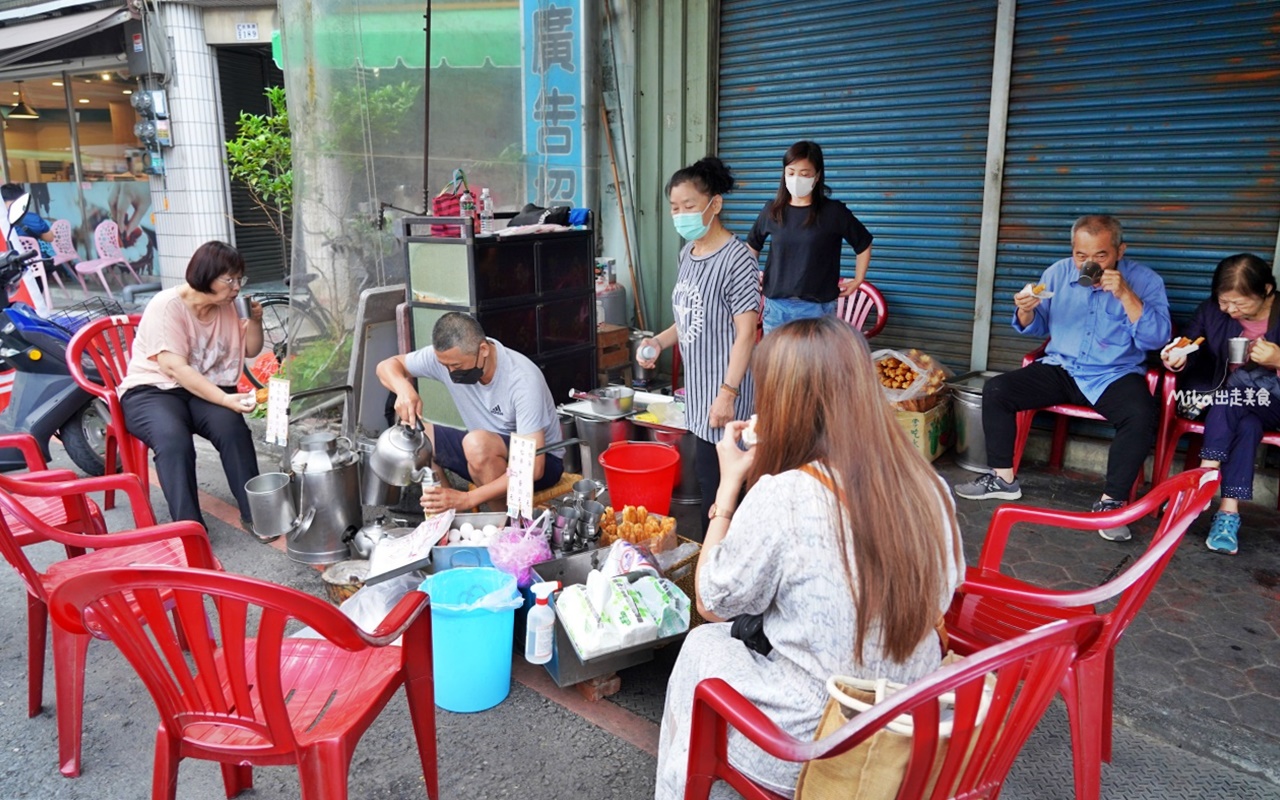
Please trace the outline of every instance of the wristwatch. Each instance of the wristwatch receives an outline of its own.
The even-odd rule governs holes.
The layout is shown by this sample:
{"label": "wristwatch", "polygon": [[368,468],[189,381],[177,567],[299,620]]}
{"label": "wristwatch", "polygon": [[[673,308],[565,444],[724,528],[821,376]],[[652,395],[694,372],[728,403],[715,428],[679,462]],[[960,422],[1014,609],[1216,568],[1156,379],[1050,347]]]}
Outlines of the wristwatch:
{"label": "wristwatch", "polygon": [[732,519],[733,513],[732,511],[724,511],[720,510],[717,504],[713,504],[709,512],[709,518],[712,519],[719,517],[728,521]]}

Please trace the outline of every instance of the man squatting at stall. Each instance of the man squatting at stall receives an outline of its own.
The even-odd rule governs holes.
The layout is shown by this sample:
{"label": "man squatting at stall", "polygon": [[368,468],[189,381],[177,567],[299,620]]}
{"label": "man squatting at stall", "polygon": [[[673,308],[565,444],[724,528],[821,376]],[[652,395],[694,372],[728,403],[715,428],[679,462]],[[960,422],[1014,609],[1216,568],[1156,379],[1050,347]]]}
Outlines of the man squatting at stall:
{"label": "man squatting at stall", "polygon": [[[1017,412],[1065,403],[1092,407],[1117,428],[1109,453],[1104,492],[1092,508],[1095,513],[1123,507],[1155,436],[1158,419],[1157,403],[1148,390],[1145,374],[1146,351],[1159,350],[1170,337],[1171,323],[1163,280],[1151,269],[1126,257],[1121,222],[1106,214],[1079,217],[1072,227],[1073,256],[1054,263],[1042,275],[1039,285],[1016,294],[1013,328],[1021,334],[1049,338],[1043,358],[1023,368],[994,377],[984,385],[983,421],[990,473],[954,488],[957,496],[967,499],[1019,499],[1022,491],[1012,468]],[[1084,265],[1091,260],[1102,268],[1101,276],[1087,286],[1079,283]],[[1098,531],[1104,538],[1118,542],[1131,538],[1127,525]]]}
{"label": "man squatting at stall", "polygon": [[[468,510],[506,494],[508,445],[511,433],[533,436],[538,447],[562,441],[559,420],[550,390],[540,370],[527,357],[486,336],[480,324],[469,315],[451,311],[438,320],[432,332],[432,345],[404,355],[395,355],[379,363],[376,372],[380,382],[396,396],[394,409],[398,420],[410,425],[422,419],[423,404],[412,379],[422,377],[437,380],[446,386],[468,431],[424,422],[424,430],[433,443],[435,462],[472,482],[477,488],[464,492],[444,486],[424,491],[421,504],[426,513],[439,513],[448,509]],[[534,491],[556,485],[563,473],[563,447],[536,457],[534,464]]]}

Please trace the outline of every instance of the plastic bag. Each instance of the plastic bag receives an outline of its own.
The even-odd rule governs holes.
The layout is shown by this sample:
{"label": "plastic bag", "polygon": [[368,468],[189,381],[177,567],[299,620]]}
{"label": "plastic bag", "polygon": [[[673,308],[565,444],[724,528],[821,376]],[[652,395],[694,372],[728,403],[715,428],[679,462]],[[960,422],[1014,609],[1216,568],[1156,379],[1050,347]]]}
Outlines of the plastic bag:
{"label": "plastic bag", "polygon": [[[516,586],[515,577],[492,568],[479,567],[454,569],[429,575],[420,585],[421,590],[431,596],[433,609],[455,612],[466,612],[484,610],[496,612],[520,608],[525,601]],[[501,574],[504,579],[495,581],[489,575],[477,577],[480,573]],[[468,587],[459,585],[474,579],[476,585]],[[448,585],[448,590],[443,590],[442,583]]]}
{"label": "plastic bag", "polygon": [[608,554],[599,571],[609,578],[625,575],[632,572],[645,572],[659,578],[661,574],[658,569],[656,560],[651,551],[643,545],[624,541],[616,541],[612,545]]}
{"label": "plastic bag", "polygon": [[538,528],[525,529],[507,528],[488,548],[491,561],[496,568],[515,576],[519,587],[526,588],[535,582],[532,566],[552,559],[550,546]]}
{"label": "plastic bag", "polygon": [[[359,628],[371,633],[381,625],[385,618],[408,593],[416,589],[422,581],[418,573],[410,572],[376,584],[363,586],[341,604],[338,609],[353,621]],[[293,638],[324,638],[309,626],[293,634]],[[399,637],[393,644],[401,645]]]}
{"label": "plastic bag", "polygon": [[887,349],[877,351],[871,355],[886,398],[892,403],[905,410],[925,411],[932,403],[920,408],[917,401],[914,407],[901,405],[942,393],[947,380],[954,375],[950,370],[927,354],[914,348],[905,353]]}

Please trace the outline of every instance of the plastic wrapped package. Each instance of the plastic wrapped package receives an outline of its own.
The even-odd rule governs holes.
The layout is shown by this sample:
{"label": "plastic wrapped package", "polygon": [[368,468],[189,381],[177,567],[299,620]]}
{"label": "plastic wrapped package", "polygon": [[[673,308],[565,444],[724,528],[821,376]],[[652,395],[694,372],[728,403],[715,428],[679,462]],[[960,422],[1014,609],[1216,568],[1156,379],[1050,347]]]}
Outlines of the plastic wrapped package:
{"label": "plastic wrapped package", "polygon": [[640,602],[648,609],[658,626],[658,637],[662,638],[684,632],[689,629],[691,600],[675,584],[668,580],[644,576],[630,585],[630,590],[640,598]]}
{"label": "plastic wrapped package", "polygon": [[581,585],[572,585],[561,591],[556,597],[556,610],[561,622],[579,656],[585,660],[617,650],[621,647],[620,632],[611,626],[606,626],[588,599],[585,587]]}
{"label": "plastic wrapped package", "polygon": [[634,572],[643,572],[651,574],[657,577],[661,576],[656,559],[646,547],[625,541],[615,541],[611,547],[608,555],[599,570],[607,577],[615,577]]}

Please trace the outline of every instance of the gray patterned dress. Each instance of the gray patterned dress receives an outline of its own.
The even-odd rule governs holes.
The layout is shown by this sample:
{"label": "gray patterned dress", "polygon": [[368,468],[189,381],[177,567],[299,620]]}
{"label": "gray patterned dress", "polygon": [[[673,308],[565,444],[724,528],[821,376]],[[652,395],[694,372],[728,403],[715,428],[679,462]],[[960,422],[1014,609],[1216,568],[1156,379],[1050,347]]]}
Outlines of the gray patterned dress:
{"label": "gray patterned dress", "polygon": [[[768,657],[758,655],[729,635],[730,624],[704,624],[689,633],[669,681],[660,738],[655,797],[659,800],[683,799],[694,689],[701,680],[714,676],[725,680],[794,737],[812,738],[826,700],[825,681],[833,673],[906,682],[916,681],[940,666],[937,638],[928,636],[905,663],[890,662],[882,650],[878,625],[869,628],[863,663],[858,666],[852,655],[857,619],[841,569],[834,522],[836,513],[833,494],[815,478],[796,469],[780,475],[762,477],[741,502],[723,542],[703,555],[705,562],[698,589],[705,606],[722,619],[764,612],[764,628],[774,649]],[[801,767],[771,758],[730,729],[729,758],[735,766],[774,791],[791,797]],[[953,537],[947,536],[950,568],[947,595],[937,599],[940,613],[960,579],[952,550]],[[726,784],[716,783],[712,798],[737,796]],[[950,502],[950,491],[939,481],[940,502]]]}

